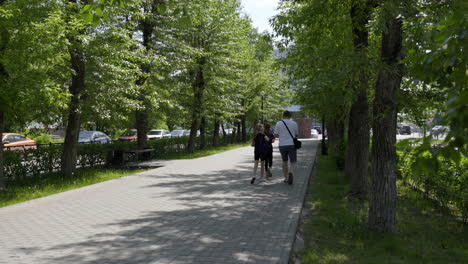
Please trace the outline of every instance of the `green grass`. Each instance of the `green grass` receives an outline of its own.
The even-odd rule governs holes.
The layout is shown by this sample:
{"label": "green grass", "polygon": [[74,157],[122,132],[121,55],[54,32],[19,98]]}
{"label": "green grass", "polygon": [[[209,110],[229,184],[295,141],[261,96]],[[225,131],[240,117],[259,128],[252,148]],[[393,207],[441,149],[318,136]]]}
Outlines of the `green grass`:
{"label": "green grass", "polygon": [[241,143],[243,144],[233,144],[221,146],[214,147],[210,147],[202,150],[197,150],[192,153],[183,152],[177,153],[173,153],[165,155],[161,157],[158,157],[158,159],[165,159],[163,160],[172,159],[193,159],[207,156],[227,151],[243,147],[249,146],[249,144],[245,143]]}
{"label": "green grass", "polygon": [[468,234],[466,226],[455,218],[425,199],[419,194],[399,183],[398,185],[397,232],[393,234],[386,234],[371,232],[366,229],[368,203],[343,199],[349,188],[342,171],[337,170],[334,160],[327,156],[320,156],[318,166],[306,202],[306,206],[312,208],[312,212],[304,226],[304,233],[306,245],[303,256],[303,263],[325,264],[332,263],[384,264],[417,263],[429,264],[468,263],[468,246],[467,242]]}
{"label": "green grass", "polygon": [[85,169],[79,169],[76,175],[71,178],[63,178],[59,173],[55,173],[41,176],[40,178],[28,178],[27,180],[20,182],[14,182],[8,185],[8,192],[0,192],[0,207],[3,207],[39,198],[66,191],[98,183],[144,171],[145,170],[121,170],[98,168],[87,168]]}

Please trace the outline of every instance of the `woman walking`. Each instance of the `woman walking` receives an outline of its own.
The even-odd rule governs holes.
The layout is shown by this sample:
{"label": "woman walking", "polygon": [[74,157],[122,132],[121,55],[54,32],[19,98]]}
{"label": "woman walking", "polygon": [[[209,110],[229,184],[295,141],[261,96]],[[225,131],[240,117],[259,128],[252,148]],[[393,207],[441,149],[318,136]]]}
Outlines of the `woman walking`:
{"label": "woman walking", "polygon": [[[254,148],[254,158],[255,164],[254,162],[253,176],[250,183],[254,184],[255,182],[260,183],[265,181],[264,174],[265,158],[266,160],[269,138],[264,133],[264,128],[262,124],[257,124],[255,130],[255,136],[251,144]],[[257,181],[256,176],[257,172],[259,163],[260,160],[260,177]]]}

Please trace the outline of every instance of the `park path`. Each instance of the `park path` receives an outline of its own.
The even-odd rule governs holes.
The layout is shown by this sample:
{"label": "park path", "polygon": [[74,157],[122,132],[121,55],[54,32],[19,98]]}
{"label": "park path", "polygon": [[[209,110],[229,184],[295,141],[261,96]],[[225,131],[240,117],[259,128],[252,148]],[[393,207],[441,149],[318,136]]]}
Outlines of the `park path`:
{"label": "park path", "polygon": [[131,264],[135,263],[154,264],[198,263],[202,264],[219,263],[225,264],[234,263],[287,263],[294,237],[309,177],[311,173],[318,144],[318,140],[305,140],[302,148],[298,153],[298,166],[294,184],[290,186],[282,182],[280,156],[275,146],[273,180],[256,185],[250,185],[253,154],[251,146],[193,160],[178,160],[165,162],[163,167],[110,181],[0,209],[0,264],[19,264],[23,263],[38,264],[74,263],[97,264]]}

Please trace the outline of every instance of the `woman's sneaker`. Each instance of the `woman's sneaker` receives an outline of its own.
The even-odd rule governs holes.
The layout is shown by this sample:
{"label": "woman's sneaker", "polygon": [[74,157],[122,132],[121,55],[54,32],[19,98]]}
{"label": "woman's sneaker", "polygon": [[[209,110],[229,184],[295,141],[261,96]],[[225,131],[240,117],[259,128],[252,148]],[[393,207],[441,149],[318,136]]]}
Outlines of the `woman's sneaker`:
{"label": "woman's sneaker", "polygon": [[256,179],[257,178],[253,177],[250,182],[252,184],[254,184]]}
{"label": "woman's sneaker", "polygon": [[293,174],[291,173],[289,173],[288,182],[289,185],[292,185],[293,183]]}
{"label": "woman's sneaker", "polygon": [[268,170],[267,175],[268,178],[272,178],[272,174],[271,170]]}

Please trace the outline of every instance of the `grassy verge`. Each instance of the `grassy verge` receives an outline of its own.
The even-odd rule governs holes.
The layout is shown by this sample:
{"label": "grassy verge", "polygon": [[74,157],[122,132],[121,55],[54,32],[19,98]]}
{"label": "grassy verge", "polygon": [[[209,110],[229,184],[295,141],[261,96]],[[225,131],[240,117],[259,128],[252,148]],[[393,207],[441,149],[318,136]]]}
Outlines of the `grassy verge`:
{"label": "grassy verge", "polygon": [[193,159],[207,156],[239,148],[249,146],[249,144],[245,143],[241,144],[235,144],[227,145],[223,146],[211,147],[201,150],[197,150],[192,153],[183,152],[177,153],[173,153],[165,155],[162,157],[157,158],[160,159],[165,159],[163,160],[172,159]]}
{"label": "grassy verge", "polygon": [[304,225],[305,247],[302,263],[355,263],[364,264],[437,263],[443,264],[450,263],[467,263],[468,258],[467,227],[443,210],[423,198],[421,194],[417,193],[400,183],[398,185],[398,203],[397,214],[398,232],[393,234],[384,234],[371,232],[366,229],[368,204],[360,202],[343,199],[348,189],[348,182],[344,179],[343,172],[336,169],[334,160],[326,155],[319,158],[318,168],[311,185],[312,189],[306,199],[306,206],[312,209],[309,219]]}
{"label": "grassy verge", "polygon": [[69,178],[63,178],[59,173],[55,173],[41,176],[40,178],[30,178],[25,181],[19,182],[14,182],[8,185],[8,192],[0,192],[0,207],[2,207],[35,199],[66,191],[121,177],[144,171],[145,170],[115,170],[100,168],[87,168],[85,169],[79,169],[75,177]]}

